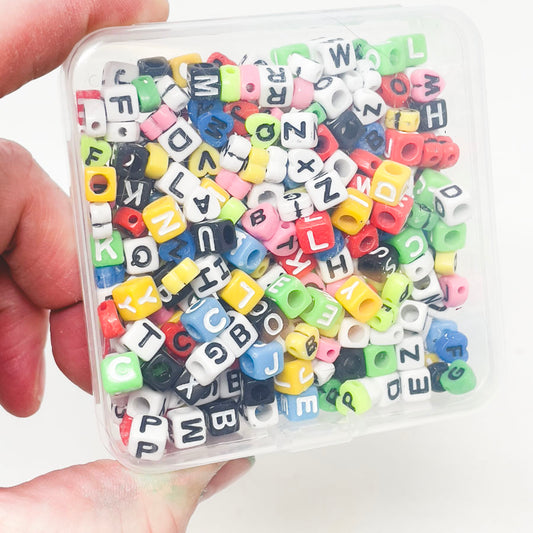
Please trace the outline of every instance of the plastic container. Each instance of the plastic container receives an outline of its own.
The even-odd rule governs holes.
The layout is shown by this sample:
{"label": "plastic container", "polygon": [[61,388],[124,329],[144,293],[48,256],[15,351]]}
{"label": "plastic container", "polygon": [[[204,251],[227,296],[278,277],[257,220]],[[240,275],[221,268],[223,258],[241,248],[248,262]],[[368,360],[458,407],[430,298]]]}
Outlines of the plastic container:
{"label": "plastic container", "polygon": [[[492,203],[484,86],[483,57],[478,36],[471,23],[459,12],[440,8],[379,8],[263,17],[151,25],[101,30],[84,39],[74,50],[64,65],[65,104],[68,110],[67,132],[72,176],[72,193],[74,205],[96,408],[103,438],[109,451],[126,467],[147,472],[159,472],[274,451],[295,451],[349,441],[355,436],[438,420],[469,410],[480,403],[491,390],[494,373],[499,302],[493,245]],[[119,422],[125,411],[125,398],[113,396],[104,391],[100,369],[103,355],[128,350],[103,339],[97,311],[102,296],[97,295],[90,246],[91,226],[89,206],[85,196],[84,165],[80,151],[81,132],[76,91],[100,89],[104,64],[114,61],[136,64],[138,59],[162,56],[168,59],[190,53],[198,53],[204,62],[212,52],[221,52],[238,63],[246,54],[249,59],[269,59],[271,50],[296,43],[307,43],[319,38],[363,39],[374,45],[387,42],[391,37],[424,34],[427,45],[427,62],[409,69],[428,68],[438,72],[447,83],[440,97],[447,101],[448,125],[432,133],[450,136],[460,149],[459,161],[442,172],[471,195],[471,216],[467,222],[467,243],[458,253],[457,272],[469,281],[469,297],[459,308],[429,311],[433,318],[454,320],[468,339],[468,364],[476,375],[476,385],[473,391],[461,395],[433,392],[425,401],[396,401],[385,407],[374,406],[362,414],[319,411],[319,415],[307,421],[290,421],[280,413],[278,423],[269,427],[252,428],[242,416],[239,431],[216,437],[208,435],[206,444],[178,450],[169,439],[162,459],[151,461],[149,451],[138,458],[131,454],[121,440]],[[372,47],[358,49],[374,60]],[[391,50],[388,60],[398,62],[397,51]],[[416,59],[418,52],[415,45],[409,52]],[[414,166],[412,176],[419,177]],[[143,145],[148,140],[141,135]]]}

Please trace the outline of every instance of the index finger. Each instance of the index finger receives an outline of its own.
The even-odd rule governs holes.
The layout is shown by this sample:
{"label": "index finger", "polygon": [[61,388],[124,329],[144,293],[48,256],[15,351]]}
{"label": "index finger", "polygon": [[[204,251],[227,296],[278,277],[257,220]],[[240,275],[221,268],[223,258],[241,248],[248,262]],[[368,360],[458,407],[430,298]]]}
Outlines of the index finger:
{"label": "index finger", "polygon": [[74,45],[87,34],[97,29],[104,27],[165,20],[168,15],[168,0],[49,0],[45,2],[32,0],[0,0],[0,97],[15,90],[23,84],[48,72],[63,62]]}

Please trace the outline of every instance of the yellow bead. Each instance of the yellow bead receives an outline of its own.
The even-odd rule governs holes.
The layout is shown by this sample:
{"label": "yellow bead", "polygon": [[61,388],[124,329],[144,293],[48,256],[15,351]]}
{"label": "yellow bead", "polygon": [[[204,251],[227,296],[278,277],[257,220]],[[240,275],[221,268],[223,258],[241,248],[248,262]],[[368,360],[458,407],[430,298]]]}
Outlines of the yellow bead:
{"label": "yellow bead", "polygon": [[221,187],[213,180],[207,177],[200,180],[200,186],[212,192],[218,201],[221,207],[226,204],[227,201],[231,198],[230,194]]}
{"label": "yellow bead", "polygon": [[258,283],[250,276],[239,269],[235,269],[231,274],[230,282],[219,292],[219,296],[241,314],[246,314],[250,312],[264,295],[264,291]]}
{"label": "yellow bead", "polygon": [[317,328],[305,323],[301,323],[296,326],[294,331],[286,336],[285,343],[285,348],[287,352],[298,359],[309,360],[313,360],[316,356],[318,347],[319,335],[319,331]]}
{"label": "yellow bead", "polygon": [[170,196],[164,196],[147,205],[144,209],[142,214],[144,222],[157,243],[163,243],[183,233],[186,229],[186,222],[179,208]]}
{"label": "yellow bead", "polygon": [[178,323],[181,319],[182,314],[183,316],[183,311],[181,310],[177,310],[168,320],[167,318],[167,322],[174,323]]}
{"label": "yellow bead", "polygon": [[248,157],[247,165],[243,170],[239,172],[239,175],[242,179],[251,183],[258,184],[263,182],[266,174],[266,168],[269,158],[269,154],[267,150],[259,147],[252,147]]}
{"label": "yellow bead", "polygon": [[160,144],[155,142],[151,143],[147,143],[145,146],[149,153],[147,164],[145,171],[145,176],[152,179],[156,180],[162,177],[168,169],[169,159],[168,154]]}
{"label": "yellow bead", "polygon": [[211,175],[216,176],[220,170],[219,159],[220,159],[219,152],[212,146],[204,142],[202,142],[198,148],[191,154],[189,158],[188,167],[191,173],[200,178],[201,178],[207,175]]}
{"label": "yellow bead", "polygon": [[112,290],[112,296],[121,317],[127,321],[135,321],[146,317],[157,311],[163,306],[156,286],[151,276],[143,276],[141,277],[132,277]]}
{"label": "yellow bead", "polygon": [[297,359],[285,353],[284,360],[284,367],[281,373],[274,377],[274,388],[279,392],[291,395],[299,395],[310,387],[314,381],[314,376],[312,364],[310,360]]}
{"label": "yellow bead", "polygon": [[200,272],[199,268],[191,258],[185,258],[167,274],[162,278],[161,282],[170,293],[176,294],[195,278]]}
{"label": "yellow bead", "polygon": [[385,118],[385,127],[387,128],[394,129],[405,132],[417,132],[420,122],[420,112],[417,110],[406,108],[395,109],[393,108],[389,108],[386,113]]}
{"label": "yellow bead", "polygon": [[117,186],[116,171],[114,167],[85,167],[85,193],[87,201],[92,202],[111,202],[115,201],[116,197]]}
{"label": "yellow bead", "polygon": [[424,358],[425,366],[428,366],[435,363],[442,362],[440,358],[434,353],[425,353]]}
{"label": "yellow bead", "polygon": [[182,66],[184,65],[196,63],[201,63],[202,61],[200,54],[196,53],[191,53],[175,57],[169,60],[169,64],[171,68],[173,77],[175,82],[179,87],[184,88],[187,86],[187,82],[186,77],[182,76],[182,72],[186,74],[186,66]]}
{"label": "yellow bead", "polygon": [[270,260],[267,255],[261,262],[257,268],[250,274],[252,278],[257,279],[264,275],[270,265]]}
{"label": "yellow bead", "polygon": [[335,292],[335,297],[348,312],[357,320],[364,323],[368,322],[371,318],[375,316],[381,308],[382,304],[381,298],[358,276],[352,276]]}
{"label": "yellow bead", "polygon": [[355,235],[363,228],[369,219],[372,211],[373,201],[366,195],[356,189],[347,188],[348,198],[338,205],[332,214],[331,219],[333,226],[342,231],[350,235]]}
{"label": "yellow bead", "polygon": [[371,183],[371,188],[369,196],[376,201],[391,206],[396,206],[404,195],[410,175],[410,171],[409,167],[397,162],[389,160],[385,160],[377,168]]}
{"label": "yellow bead", "polygon": [[450,252],[436,252],[434,262],[434,269],[437,274],[442,275],[450,275],[454,274],[456,269],[457,253],[454,251]]}

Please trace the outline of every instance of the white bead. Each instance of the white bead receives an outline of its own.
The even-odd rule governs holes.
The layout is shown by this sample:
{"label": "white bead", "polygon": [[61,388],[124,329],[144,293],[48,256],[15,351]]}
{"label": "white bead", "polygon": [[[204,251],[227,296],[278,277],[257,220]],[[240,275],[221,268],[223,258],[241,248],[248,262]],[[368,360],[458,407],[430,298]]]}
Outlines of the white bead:
{"label": "white bead", "polygon": [[186,407],[187,405],[183,399],[175,393],[176,392],[172,389],[167,391],[165,395],[166,396],[165,405],[165,410],[168,411],[180,407]]}
{"label": "white bead", "polygon": [[259,285],[265,290],[273,283],[282,275],[286,274],[286,272],[280,264],[276,264],[269,267],[265,274],[256,280]]}
{"label": "white bead", "polygon": [[429,274],[420,280],[413,282],[413,289],[411,297],[413,300],[422,301],[428,304],[438,303],[442,301],[443,293],[436,274],[433,270]]}
{"label": "white bead", "polygon": [[188,157],[201,145],[202,139],[192,126],[183,118],[179,117],[174,125],[158,137],[158,141],[173,160],[179,162],[183,161]]}
{"label": "white bead", "polygon": [[380,399],[377,404],[380,407],[386,407],[396,402],[401,399],[401,381],[398,371],[390,374],[373,378],[371,378],[380,390]]}
{"label": "white bead", "polygon": [[153,272],[159,268],[159,258],[157,244],[151,235],[142,238],[124,239],[123,244],[126,267],[126,273],[133,275],[138,275]]}
{"label": "white bead", "polygon": [[270,183],[264,182],[253,186],[247,197],[246,202],[247,206],[251,209],[256,207],[262,203],[268,203],[277,208],[279,200],[282,198],[285,191],[284,187],[282,183]]}
{"label": "white bead", "polygon": [[402,396],[403,400],[410,402],[428,400],[431,396],[431,382],[429,370],[425,367],[416,369],[401,371],[400,373]]}
{"label": "white bead", "polygon": [[292,74],[287,66],[275,65],[258,65],[261,89],[258,103],[259,107],[277,107],[281,108],[288,107],[292,102],[294,87]]}
{"label": "white bead", "polygon": [[218,378],[220,395],[220,398],[225,399],[232,398],[236,398],[240,397],[242,389],[241,382],[241,375],[240,370],[236,369],[223,371]]}
{"label": "white bead", "polygon": [[204,444],[207,438],[207,429],[203,411],[196,407],[190,406],[170,410],[167,414],[170,424],[170,431],[171,439],[175,447],[179,449],[185,449]]}
{"label": "white bead", "polygon": [[[199,301],[199,299],[197,295],[193,292],[192,292],[183,297],[182,299],[178,300],[177,305],[183,312],[187,311],[193,305]],[[197,263],[197,259],[195,262]]]}
{"label": "white bead", "polygon": [[104,101],[106,114],[108,122],[124,122],[137,120],[139,116],[139,106],[137,92],[136,88],[130,84],[125,84],[121,85],[115,85],[102,88],[101,95]]}
{"label": "white bead", "polygon": [[335,367],[333,363],[328,363],[324,361],[314,358],[312,362],[313,371],[315,376],[315,383],[317,386],[321,386],[331,379],[335,372]]}
{"label": "white bead", "polygon": [[128,84],[140,75],[138,65],[129,63],[113,61],[109,61],[104,66],[102,76],[102,85],[107,86],[126,84]]}
{"label": "white bead", "polygon": [[292,74],[296,77],[303,79],[312,83],[316,83],[322,75],[324,66],[319,62],[305,57],[298,53],[294,53],[289,55],[287,62]]}
{"label": "white bead", "polygon": [[141,415],[133,418],[130,431],[128,447],[128,452],[137,459],[156,461],[161,460],[164,454],[168,436],[168,420],[163,417],[148,415]]}
{"label": "white bead", "polygon": [[220,153],[219,163],[221,167],[229,171],[236,173],[240,172],[243,168],[250,153],[252,145],[248,138],[233,133],[228,139],[228,141]]}
{"label": "white bead", "polygon": [[339,38],[334,38],[330,39],[321,39],[309,42],[312,57],[324,65],[324,73],[327,75],[338,75],[353,70],[356,66],[357,61],[353,45],[350,40]]}
{"label": "white bead", "polygon": [[128,401],[128,394],[112,396],[109,406],[109,410],[113,423],[117,425],[121,424],[125,415]]}
{"label": "white bead", "polygon": [[435,191],[434,196],[435,211],[441,216],[445,224],[452,226],[458,225],[467,221],[471,216],[471,200],[470,195],[456,184],[451,184],[440,188]]}
{"label": "white bead", "polygon": [[113,229],[112,224],[112,215],[109,203],[98,203],[96,202],[89,205],[91,224],[93,239],[103,239],[111,237]]}
{"label": "white bead", "polygon": [[192,223],[198,223],[207,220],[212,220],[218,217],[221,211],[221,207],[219,202],[212,190],[199,186],[186,197],[183,208],[186,219]]}
{"label": "white bead", "polygon": [[278,200],[278,211],[281,220],[287,222],[293,221],[299,218],[310,216],[314,211],[313,204],[309,195],[304,192],[293,192],[289,191]]}
{"label": "white bead", "polygon": [[102,100],[94,99],[82,99],[83,107],[84,124],[83,129],[84,133],[92,137],[101,137],[105,136],[107,128],[106,117],[106,112],[104,103]]}
{"label": "white bead", "polygon": [[220,394],[219,377],[219,376],[209,384],[208,388],[194,404],[195,406],[199,406],[208,404],[214,402],[220,398]]}
{"label": "white bead", "polygon": [[106,132],[104,137],[106,141],[116,143],[132,143],[140,141],[140,126],[138,122],[107,122]]}
{"label": "white bead", "polygon": [[410,300],[406,300],[401,305],[399,309],[397,323],[401,325],[405,330],[413,332],[423,332],[428,312],[428,307],[426,303]]}
{"label": "white bead", "polygon": [[317,262],[321,279],[327,284],[343,279],[353,274],[353,264],[351,256],[346,247],[342,247],[344,248],[335,256],[327,260],[323,261],[318,260]]}
{"label": "white bead", "polygon": [[195,293],[198,298],[203,298],[212,295],[227,285],[231,279],[231,275],[228,267],[222,256],[215,254],[210,254],[195,259],[196,264],[200,270],[200,274],[196,278],[192,280],[190,284]]}
{"label": "white bead", "polygon": [[155,181],[155,188],[161,192],[170,196],[180,205],[184,204],[186,198],[196,189],[200,186],[200,179],[189,171],[186,167],[181,164],[176,162],[172,162],[163,176],[159,179]]}
{"label": "white bead", "polygon": [[275,425],[279,422],[279,414],[277,401],[271,402],[273,403],[254,406],[245,406],[243,412],[245,418],[250,425],[255,428],[263,428]]}
{"label": "white bead", "polygon": [[295,148],[288,151],[288,163],[287,174],[289,178],[296,183],[304,183],[308,180],[318,175],[323,168],[324,164],[319,155],[314,150],[307,148]]}
{"label": "white bead", "polygon": [[305,187],[309,194],[314,205],[318,211],[324,211],[336,206],[348,198],[348,192],[339,175],[335,170],[331,170],[323,172],[317,176],[309,180],[305,183]]}
{"label": "white bead", "polygon": [[[119,338],[111,338],[113,339],[109,339],[110,347],[110,351],[113,353],[125,353],[131,350],[125,346],[121,343]],[[118,284],[112,287],[110,288],[112,289],[119,285]]]}
{"label": "white bead", "polygon": [[175,83],[172,77],[167,75],[162,77],[156,81],[156,86],[163,101],[170,109],[177,113],[186,107],[190,99],[189,95],[177,85]]}
{"label": "white bead", "polygon": [[417,334],[409,334],[411,335],[406,335],[402,341],[396,345],[396,350],[398,366],[397,367],[399,371],[416,369],[424,366],[424,340],[422,336]]}
{"label": "white bead", "polygon": [[413,282],[418,281],[429,275],[434,270],[434,258],[430,251],[428,250],[421,256],[410,263],[406,264],[400,264],[400,268],[401,272],[411,279]]}
{"label": "white bead", "polygon": [[363,87],[371,90],[376,91],[380,87],[382,82],[382,78],[372,61],[366,59],[362,59],[357,61],[356,71],[362,75],[363,79]]}
{"label": "white bead", "polygon": [[162,416],[166,405],[166,395],[160,392],[154,390],[149,387],[145,386],[140,389],[132,392],[129,395],[127,405],[127,413],[131,418],[141,415],[145,415]]}
{"label": "white bead", "polygon": [[371,404],[373,406],[378,405],[381,400],[382,396],[382,387],[376,382],[374,378],[364,377],[357,380],[360,384],[364,386],[370,398]]}
{"label": "white bead", "polygon": [[351,180],[356,174],[359,166],[345,153],[341,150],[337,150],[324,162],[324,171],[335,171],[339,176],[343,185],[346,187]]}
{"label": "white bead", "polygon": [[354,110],[355,113],[363,125],[367,125],[377,121],[385,114],[387,107],[382,97],[375,92],[369,89],[364,88],[356,91],[353,96]]}
{"label": "white bead", "polygon": [[404,337],[404,331],[402,327],[398,324],[392,324],[387,330],[382,332],[375,330],[371,327],[370,334],[370,344],[383,345],[393,345],[401,342]]}
{"label": "white bead", "polygon": [[236,358],[234,354],[216,340],[196,346],[191,354],[186,361],[185,366],[192,376],[197,380],[200,385],[206,386],[213,382],[221,373],[232,365]]}
{"label": "white bead", "polygon": [[315,113],[301,111],[299,112],[284,113],[281,118],[281,134],[280,141],[283,148],[312,148],[316,147],[318,141],[317,130],[317,117]]}
{"label": "white bead", "polygon": [[245,316],[238,312],[233,310],[227,312],[230,319],[230,324],[218,337],[219,341],[231,351],[238,358],[250,348],[258,338],[258,334],[257,332],[249,320]]}
{"label": "white bead", "polygon": [[120,342],[144,361],[150,361],[163,345],[165,340],[165,335],[157,326],[147,319],[141,319],[128,326],[125,334],[120,338]]}
{"label": "white bead", "polygon": [[269,158],[266,169],[265,177],[265,181],[271,183],[281,183],[285,178],[287,174],[288,152],[282,148],[277,146],[271,146],[266,149],[269,154]]}
{"label": "white bead", "polygon": [[342,320],[338,334],[338,341],[342,347],[353,348],[363,348],[369,345],[370,339],[370,327],[368,324],[362,323],[351,317],[346,317]]}
{"label": "white bead", "polygon": [[332,120],[338,117],[345,111],[352,106],[353,101],[353,97],[347,86],[341,79],[336,77],[327,76],[321,78],[315,85],[314,100],[324,108],[328,119]]}
{"label": "white bead", "polygon": [[341,74],[340,77],[346,85],[350,91],[352,93],[364,87],[364,79],[362,73],[355,70],[354,70]]}

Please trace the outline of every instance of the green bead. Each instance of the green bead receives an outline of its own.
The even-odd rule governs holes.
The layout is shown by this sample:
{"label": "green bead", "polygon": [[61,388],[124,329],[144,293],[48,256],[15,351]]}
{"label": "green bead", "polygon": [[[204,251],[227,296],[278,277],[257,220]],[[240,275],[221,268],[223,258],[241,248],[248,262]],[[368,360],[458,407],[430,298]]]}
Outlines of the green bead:
{"label": "green bead", "polygon": [[366,347],[363,350],[366,366],[367,377],[376,377],[391,374],[397,370],[397,364],[396,351],[394,345],[373,345],[371,344]]}
{"label": "green bead", "polygon": [[241,80],[239,67],[235,65],[222,65],[219,70],[220,74],[221,88],[220,100],[226,102],[232,102],[240,100]]}
{"label": "green bead", "polygon": [[368,325],[377,331],[383,332],[388,330],[396,321],[398,313],[398,306],[390,302],[386,302],[384,301],[382,306],[378,312],[367,322]]}
{"label": "green bead", "polygon": [[411,279],[403,273],[395,272],[388,276],[381,293],[381,299],[391,304],[398,306],[411,295],[413,288],[413,283]]}
{"label": "green bead", "polygon": [[245,128],[251,136],[250,142],[254,147],[266,149],[277,141],[281,132],[281,124],[279,119],[267,113],[254,113],[247,118],[245,122]]}
{"label": "green bead", "polygon": [[273,300],[289,319],[295,318],[305,311],[312,302],[312,299],[305,286],[295,277],[287,274],[283,274],[276,279],[265,291],[265,296]]}
{"label": "green bead", "polygon": [[286,45],[281,47],[275,48],[271,50],[270,56],[273,62],[278,65],[288,65],[288,57],[292,54],[297,53],[309,59],[310,55],[309,47],[303,43],[295,43],[297,44]]}
{"label": "green bead", "polygon": [[96,267],[109,266],[122,264],[124,261],[124,253],[122,239],[120,233],[116,230],[114,230],[111,237],[103,239],[95,239],[91,236],[90,240],[91,252],[93,264]]}
{"label": "green bead", "polygon": [[339,395],[336,401],[336,407],[339,412],[344,415],[351,411],[356,413],[361,414],[370,409],[372,403],[368,392],[362,383],[357,380],[346,380],[341,386],[339,390]]}
{"label": "green bead", "polygon": [[329,337],[335,337],[339,331],[341,323],[344,317],[344,307],[327,293],[309,286],[306,290],[313,300],[306,310],[300,314],[300,318],[310,325],[318,328],[321,335]]}
{"label": "green bead", "polygon": [[476,385],[476,377],[470,366],[462,360],[457,360],[449,365],[448,370],[443,373],[440,378],[440,383],[445,390],[452,394],[463,394],[472,391]]}
{"label": "green bead", "polygon": [[235,197],[230,197],[222,207],[218,219],[224,219],[231,220],[235,225],[238,222],[245,212],[246,212],[247,208],[244,203]]}
{"label": "green bead", "polygon": [[101,374],[103,387],[105,391],[112,395],[125,393],[140,389],[143,385],[143,380],[139,360],[136,354],[132,352],[125,352],[127,353],[112,354],[105,357],[101,362]]}
{"label": "green bead", "polygon": [[418,229],[408,227],[387,241],[392,246],[398,251],[399,257],[400,264],[409,264],[425,253],[428,248],[428,244],[424,232]]}
{"label": "green bead", "polygon": [[152,77],[148,75],[136,77],[132,82],[137,91],[138,99],[141,112],[148,112],[155,111],[161,104],[161,99],[156,85]]}
{"label": "green bead", "polygon": [[331,379],[319,388],[318,395],[319,408],[324,411],[333,412],[337,410],[336,401],[339,395],[339,389],[341,386],[341,382],[336,378]]}
{"label": "green bead", "polygon": [[358,59],[363,59],[365,56],[365,52],[372,46],[366,40],[359,38],[352,41],[352,44],[354,48],[357,60]]}
{"label": "green bead", "polygon": [[464,248],[466,241],[466,224],[464,223],[453,226],[448,226],[441,220],[439,220],[429,235],[429,239],[432,246],[436,252],[452,252]]}
{"label": "green bead", "polygon": [[404,46],[406,53],[406,67],[412,67],[420,65],[427,61],[427,48],[426,39],[424,34],[412,34],[389,39],[392,41],[398,40]]}
{"label": "green bead", "polygon": [[446,185],[451,184],[451,180],[446,176],[439,172],[431,169],[425,169],[421,174],[413,190],[414,200],[416,203],[424,205],[433,212],[434,210],[434,191]]}
{"label": "green bead", "polygon": [[317,123],[320,124],[324,122],[327,118],[327,115],[325,110],[322,105],[321,105],[317,102],[313,102],[306,110],[305,108],[305,112],[310,112],[314,113],[317,117]]}
{"label": "green bead", "polygon": [[[408,226],[417,229],[426,229],[425,226],[430,222],[430,218],[434,219],[433,227],[437,220],[439,216],[432,212],[427,206],[415,202],[412,207],[411,211],[408,217],[406,222]],[[435,214],[437,218],[435,220]]]}
{"label": "green bead", "polygon": [[111,157],[112,151],[110,144],[103,140],[98,140],[92,137],[86,135],[82,135],[80,144],[81,156],[83,161],[86,166],[105,166]]}
{"label": "green bead", "polygon": [[383,76],[395,74],[404,70],[405,70],[407,62],[407,50],[405,46],[405,42],[398,38],[394,38],[385,43],[373,46],[379,55],[379,62],[376,66],[377,71]]}

